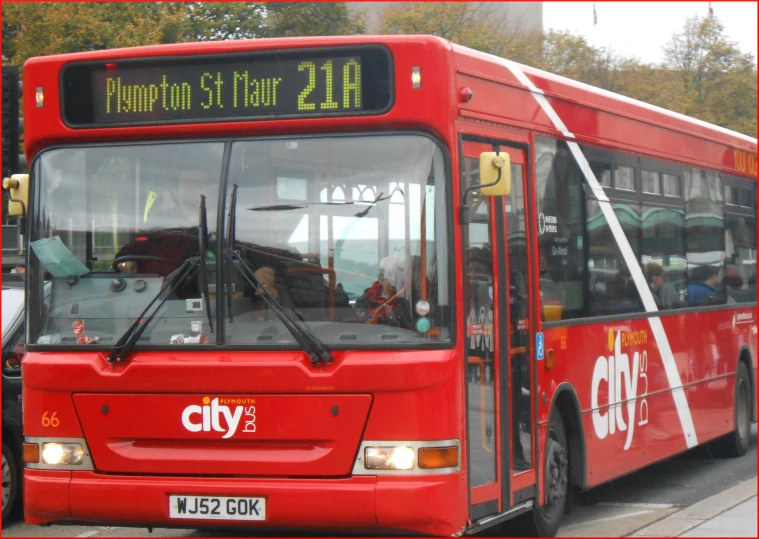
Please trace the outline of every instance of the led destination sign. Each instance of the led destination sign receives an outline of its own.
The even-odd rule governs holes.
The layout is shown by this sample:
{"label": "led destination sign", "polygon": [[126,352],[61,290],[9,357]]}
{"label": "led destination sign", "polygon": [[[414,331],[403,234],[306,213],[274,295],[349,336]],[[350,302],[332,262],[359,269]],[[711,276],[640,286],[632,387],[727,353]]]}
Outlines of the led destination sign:
{"label": "led destination sign", "polygon": [[374,49],[351,50],[349,55],[344,49],[338,54],[290,53],[226,57],[206,57],[190,61],[176,60],[154,60],[76,65],[67,68],[63,76],[64,117],[71,125],[115,125],[265,118],[285,116],[314,116],[351,115],[382,112],[390,106],[391,97],[388,54],[382,50]]}

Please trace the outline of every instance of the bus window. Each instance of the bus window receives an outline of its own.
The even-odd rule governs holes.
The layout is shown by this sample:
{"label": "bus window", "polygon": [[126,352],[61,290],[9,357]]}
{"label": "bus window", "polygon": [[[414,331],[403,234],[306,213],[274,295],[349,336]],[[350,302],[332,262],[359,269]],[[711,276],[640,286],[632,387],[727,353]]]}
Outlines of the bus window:
{"label": "bus window", "polygon": [[727,262],[725,280],[726,291],[729,302],[734,301],[738,303],[756,302],[757,298],[756,280],[757,276],[757,257],[756,224],[755,219],[750,217],[726,214],[726,258]]}
{"label": "bus window", "polygon": [[656,207],[644,204],[642,215],[643,239],[641,261],[644,268],[644,274],[652,291],[653,296],[659,310],[675,309],[684,306],[681,298],[685,295],[686,281],[685,235],[685,212],[679,208]]}
{"label": "bus window", "polygon": [[568,319],[584,316],[583,284],[585,271],[584,238],[584,204],[583,177],[565,143],[550,139],[536,138],[535,154],[538,207],[538,234],[540,265],[540,286],[545,320]]}
{"label": "bus window", "polygon": [[[589,311],[591,315],[609,315],[633,313],[643,311],[642,302],[624,258],[598,202],[594,199],[588,199],[588,245],[590,256],[588,261],[589,275]],[[637,260],[640,256],[639,239],[641,227],[640,205],[636,203],[613,201],[611,205]]]}
{"label": "bus window", "polygon": [[723,191],[721,178],[714,172],[695,169],[685,169],[686,229],[686,253],[688,269],[688,278],[687,303],[692,307],[725,302],[716,294],[716,287],[721,280],[725,258],[725,241],[723,203]]}

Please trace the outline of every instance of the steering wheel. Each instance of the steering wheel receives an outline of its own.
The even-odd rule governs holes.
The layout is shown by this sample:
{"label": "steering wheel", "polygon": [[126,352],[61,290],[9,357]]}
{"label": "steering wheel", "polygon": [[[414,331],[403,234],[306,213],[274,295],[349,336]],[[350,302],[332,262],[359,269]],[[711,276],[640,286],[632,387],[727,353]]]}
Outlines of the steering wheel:
{"label": "steering wheel", "polygon": [[132,254],[130,255],[124,255],[114,258],[113,262],[113,266],[117,271],[121,272],[119,266],[126,262],[134,262],[138,263],[144,260],[151,260],[163,262],[167,263],[170,261],[163,257],[153,255],[141,254]]}

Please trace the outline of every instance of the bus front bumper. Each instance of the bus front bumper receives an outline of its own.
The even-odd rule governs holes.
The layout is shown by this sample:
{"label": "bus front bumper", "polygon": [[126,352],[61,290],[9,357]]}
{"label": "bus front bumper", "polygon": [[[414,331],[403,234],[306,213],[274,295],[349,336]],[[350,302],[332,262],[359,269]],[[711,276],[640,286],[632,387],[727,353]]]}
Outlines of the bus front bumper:
{"label": "bus front bumper", "polygon": [[[415,532],[440,536],[449,536],[461,533],[466,525],[466,481],[463,473],[417,476],[358,476],[336,479],[279,479],[211,477],[207,478],[103,475],[92,472],[73,472],[53,470],[26,469],[24,473],[25,522],[29,524],[87,522],[137,526],[194,528],[209,527],[242,527],[264,530],[316,530],[387,531]],[[266,499],[266,521],[186,519],[170,518],[170,500],[171,495],[219,497],[256,497]]]}

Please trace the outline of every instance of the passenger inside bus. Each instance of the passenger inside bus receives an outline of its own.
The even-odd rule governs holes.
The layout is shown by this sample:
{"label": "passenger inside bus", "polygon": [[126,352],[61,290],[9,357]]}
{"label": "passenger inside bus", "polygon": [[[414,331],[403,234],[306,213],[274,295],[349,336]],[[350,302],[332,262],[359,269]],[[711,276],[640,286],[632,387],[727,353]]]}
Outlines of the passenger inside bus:
{"label": "passenger inside bus", "polygon": [[262,267],[254,272],[255,277],[272,297],[280,303],[283,307],[287,308],[292,305],[292,301],[284,287],[277,285],[275,273],[271,267]]}
{"label": "passenger inside bus", "polygon": [[678,308],[680,303],[679,296],[673,285],[666,280],[662,266],[654,262],[649,262],[645,267],[644,273],[658,310],[665,310]]}
{"label": "passenger inside bus", "polygon": [[715,289],[715,295],[707,300],[707,304],[737,304],[736,297],[740,297],[743,281],[740,271],[737,266],[728,263],[725,267],[725,274],[720,282]]}
{"label": "passenger inside bus", "polygon": [[370,323],[411,329],[413,323],[410,303],[403,297],[406,287],[406,263],[397,256],[393,255],[380,260],[378,278],[369,288],[365,289],[363,294],[356,302],[356,308],[362,310]]}
{"label": "passenger inside bus", "polygon": [[705,304],[714,296],[716,292],[715,288],[720,281],[718,267],[709,265],[702,265],[694,268],[688,273],[691,281],[687,288],[689,306],[697,306]]}

